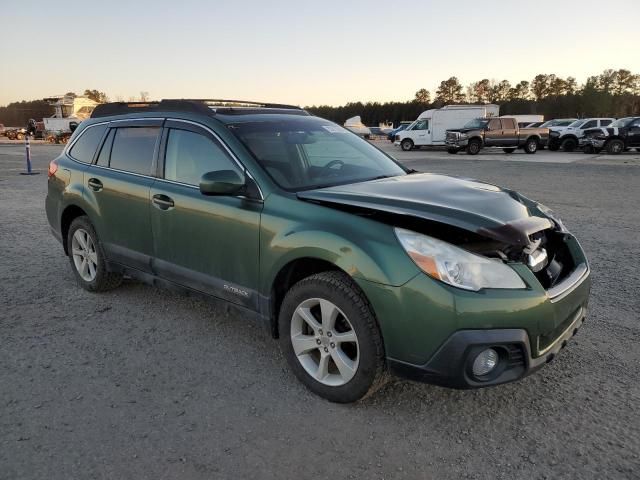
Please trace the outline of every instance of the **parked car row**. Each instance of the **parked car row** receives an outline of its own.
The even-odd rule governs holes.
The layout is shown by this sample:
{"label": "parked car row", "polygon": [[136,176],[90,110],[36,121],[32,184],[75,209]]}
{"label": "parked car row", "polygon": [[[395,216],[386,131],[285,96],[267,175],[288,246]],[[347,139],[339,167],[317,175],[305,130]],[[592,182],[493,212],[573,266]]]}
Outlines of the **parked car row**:
{"label": "parked car row", "polygon": [[610,154],[616,154],[634,148],[640,149],[640,117],[628,117],[617,120],[610,117],[586,118],[581,119],[571,118],[554,119],[545,121],[526,122],[528,116],[498,116],[499,107],[495,105],[464,105],[424,111],[414,122],[404,122],[388,134],[388,139],[405,151],[426,146],[446,146],[449,153],[454,154],[464,150],[469,154],[475,155],[483,148],[500,148],[506,153],[512,153],[520,147],[529,155],[546,146],[552,151],[563,150],[569,153],[581,147],[585,153],[598,153],[604,149]]}

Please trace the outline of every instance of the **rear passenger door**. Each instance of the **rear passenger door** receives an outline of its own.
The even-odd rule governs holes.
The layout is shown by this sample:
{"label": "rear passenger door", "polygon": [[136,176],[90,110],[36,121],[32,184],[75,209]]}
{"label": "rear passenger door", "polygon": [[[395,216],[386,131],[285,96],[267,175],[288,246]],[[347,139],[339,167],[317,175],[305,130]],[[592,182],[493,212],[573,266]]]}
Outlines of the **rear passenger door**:
{"label": "rear passenger door", "polygon": [[85,173],[85,196],[88,202],[93,205],[97,215],[95,226],[109,260],[147,272],[151,271],[150,262],[153,251],[153,246],[150,217],[150,188],[153,184],[163,120],[140,120],[134,121],[110,122],[110,127],[94,164],[89,167]]}
{"label": "rear passenger door", "polygon": [[501,144],[506,147],[517,146],[518,142],[518,137],[517,132],[516,123],[514,118],[501,118],[502,128],[502,137]]}
{"label": "rear passenger door", "polygon": [[151,215],[155,249],[153,267],[158,275],[171,281],[252,309],[258,310],[259,223],[263,203],[261,199],[242,196],[204,196],[199,189],[199,180],[204,173],[221,170],[234,170],[243,178],[244,170],[211,129],[187,121],[167,120],[163,136],[158,174],[158,178],[151,190]]}

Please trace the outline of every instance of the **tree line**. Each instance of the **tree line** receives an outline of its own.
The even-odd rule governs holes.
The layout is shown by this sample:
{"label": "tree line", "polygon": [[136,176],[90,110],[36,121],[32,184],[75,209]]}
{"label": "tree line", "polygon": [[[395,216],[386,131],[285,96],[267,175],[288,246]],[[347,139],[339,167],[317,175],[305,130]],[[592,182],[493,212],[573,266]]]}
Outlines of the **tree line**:
{"label": "tree line", "polygon": [[[401,121],[415,120],[422,111],[431,108],[440,108],[448,104],[498,103],[502,114],[540,114],[548,118],[603,116],[620,117],[640,114],[640,75],[624,69],[608,69],[597,75],[588,77],[582,85],[578,85],[574,77],[563,78],[553,74],[538,74],[530,81],[524,80],[512,85],[508,80],[497,81],[484,78],[464,87],[455,75],[439,83],[433,98],[430,91],[424,88],[417,91],[413,99],[403,102],[351,102],[338,107],[324,105],[304,107],[312,113],[341,124],[348,118],[359,115],[365,124],[373,126],[390,121],[396,125]],[[53,115],[54,108],[43,100],[15,102],[0,108],[0,123],[9,126],[24,126],[30,118],[40,119]],[[106,94],[98,90],[86,89],[83,94],[100,103],[109,101]],[[141,92],[138,98],[130,97],[128,101],[139,100],[146,101],[149,97],[148,92]],[[116,101],[125,100],[119,96]],[[71,91],[66,95],[76,95]]]}
{"label": "tree line", "polygon": [[414,120],[423,111],[430,108],[440,108],[448,104],[470,104],[495,103],[500,105],[501,114],[540,114],[547,118],[599,117],[601,116],[620,117],[632,115],[640,115],[640,75],[624,69],[615,70],[609,68],[598,75],[588,77],[584,84],[578,85],[574,77],[563,78],[553,74],[538,74],[530,81],[523,80],[514,85],[507,80],[497,81],[484,78],[464,87],[455,76],[441,82],[437,88],[433,100],[430,91],[424,88],[417,91],[413,99],[405,102],[352,102],[336,107],[323,105],[306,107],[311,113],[341,124],[348,118],[360,115],[364,124],[374,126],[382,122],[392,121],[396,126],[400,121]]}

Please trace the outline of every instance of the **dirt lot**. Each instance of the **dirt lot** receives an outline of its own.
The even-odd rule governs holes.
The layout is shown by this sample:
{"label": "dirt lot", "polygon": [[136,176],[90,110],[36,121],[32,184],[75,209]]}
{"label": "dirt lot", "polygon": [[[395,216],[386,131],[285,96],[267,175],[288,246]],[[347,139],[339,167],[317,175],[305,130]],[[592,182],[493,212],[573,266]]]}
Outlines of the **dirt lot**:
{"label": "dirt lot", "polygon": [[34,166],[43,173],[29,177],[18,174],[25,166],[21,146],[0,145],[0,479],[172,478],[271,479],[295,478],[508,479],[640,479],[640,324],[640,264],[640,155],[633,153],[611,158],[544,152],[534,156],[484,154],[473,158],[422,151],[397,155],[409,166],[421,170],[469,176],[514,188],[556,210],[585,247],[593,270],[593,292],[589,317],[582,330],[552,364],[518,383],[485,390],[456,391],[398,380],[368,400],[353,406],[332,405],[307,392],[290,374],[275,343],[235,310],[130,282],[109,294],[90,294],[77,287],[61,247],[49,233],[43,207],[46,190],[46,163],[60,151],[60,146],[33,146]]}

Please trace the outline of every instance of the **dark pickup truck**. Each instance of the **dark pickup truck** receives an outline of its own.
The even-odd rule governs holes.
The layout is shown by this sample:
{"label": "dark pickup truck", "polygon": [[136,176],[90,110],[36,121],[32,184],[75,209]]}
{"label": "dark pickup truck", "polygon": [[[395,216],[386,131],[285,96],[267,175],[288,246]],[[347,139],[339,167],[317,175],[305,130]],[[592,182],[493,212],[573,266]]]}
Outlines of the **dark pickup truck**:
{"label": "dark pickup truck", "polygon": [[586,153],[598,153],[605,148],[607,153],[613,155],[621,153],[633,147],[640,153],[640,117],[626,117],[617,120],[605,127],[588,129],[584,131],[584,136],[580,140],[580,144]]}
{"label": "dark pickup truck", "polygon": [[448,153],[455,154],[464,149],[471,155],[476,155],[483,147],[501,148],[507,153],[512,153],[518,148],[523,148],[527,154],[535,154],[539,147],[543,147],[547,144],[549,136],[549,128],[519,128],[515,119],[507,117],[500,118],[480,118],[472,120],[460,129],[447,130],[445,141]]}

